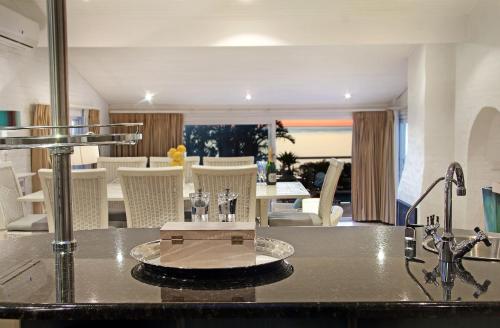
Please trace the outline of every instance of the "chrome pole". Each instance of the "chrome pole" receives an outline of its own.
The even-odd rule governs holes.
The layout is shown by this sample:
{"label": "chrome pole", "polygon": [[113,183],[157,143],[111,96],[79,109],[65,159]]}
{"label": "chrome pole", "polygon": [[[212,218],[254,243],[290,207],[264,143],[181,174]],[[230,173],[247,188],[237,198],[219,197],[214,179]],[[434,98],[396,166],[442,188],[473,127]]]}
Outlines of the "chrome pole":
{"label": "chrome pole", "polygon": [[73,252],[59,252],[55,252],[55,272],[56,294],[56,303],[75,303],[75,291],[74,268],[74,256]]}
{"label": "chrome pole", "polygon": [[[48,34],[48,41],[50,72],[50,82],[52,117],[52,125],[57,126],[69,126],[68,79],[67,50],[66,15],[66,0],[47,0]],[[50,149],[52,161],[54,198],[53,215],[55,223],[55,229],[53,245],[54,251],[72,251],[77,246],[73,234],[71,204],[71,167],[70,156],[73,151],[73,147],[56,147]],[[66,128],[53,129],[53,135],[68,135],[68,129]]]}

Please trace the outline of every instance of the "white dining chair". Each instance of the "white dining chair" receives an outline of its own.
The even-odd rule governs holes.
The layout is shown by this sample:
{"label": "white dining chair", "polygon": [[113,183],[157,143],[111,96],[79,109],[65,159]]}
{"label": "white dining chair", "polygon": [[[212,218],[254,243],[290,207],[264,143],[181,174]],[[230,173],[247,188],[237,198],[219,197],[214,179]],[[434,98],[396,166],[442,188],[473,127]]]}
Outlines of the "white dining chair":
{"label": "white dining chair", "polygon": [[251,222],[255,221],[256,201],[256,189],[257,165],[247,165],[245,166],[223,166],[217,167],[197,166],[193,166],[193,180],[195,190],[200,190],[210,193],[209,221],[218,221],[218,217],[217,194],[227,189],[238,194],[236,205],[236,221],[245,222]]}
{"label": "white dining chair", "polygon": [[183,171],[181,167],[163,167],[161,168],[150,168],[146,169],[138,168],[119,168],[118,173],[123,193],[126,211],[127,223],[127,228],[140,228],[149,227],[160,228],[165,222],[180,221],[184,221],[183,186]]}
{"label": "white dining chair", "polygon": [[141,168],[141,167],[145,168],[147,165],[147,157],[98,157],[97,162],[97,168],[105,168],[107,176],[107,183],[118,183],[118,176],[117,172],[118,168],[123,167],[137,167]]}
{"label": "white dining chair", "polygon": [[170,157],[155,157],[151,156],[150,158],[149,156],[149,166],[150,168],[165,167],[169,167],[172,160]]}
{"label": "white dining chair", "polygon": [[[192,165],[199,165],[200,161],[200,156],[187,156],[184,160],[183,170],[184,180],[185,183],[192,183]],[[149,157],[150,168],[159,167],[168,167],[170,162],[171,162],[171,158],[167,157]]]}
{"label": "white dining chair", "polygon": [[343,168],[344,163],[333,158],[329,160],[329,166],[321,189],[320,198],[302,200],[303,212],[293,212],[289,211],[283,212],[270,212],[268,218],[270,226],[333,226],[337,225],[342,215],[343,209],[338,206],[332,206],[334,196],[339,178]]}
{"label": "white dining chair", "polygon": [[255,164],[254,163],[255,160],[253,156],[244,156],[240,157],[204,157],[203,160],[203,165],[208,166],[242,166]]}
{"label": "white dining chair", "polygon": [[[147,157],[98,157],[97,162],[97,168],[105,168],[107,176],[106,175],[107,183],[119,183],[119,180],[117,172],[118,168],[123,167],[134,167],[145,168],[147,165]],[[125,207],[123,202],[109,202],[108,206],[108,210],[112,220],[115,221],[123,221],[125,216]]]}
{"label": "white dining chair", "polygon": [[6,229],[9,231],[48,231],[47,220],[47,216],[44,214],[29,214],[23,206],[21,202],[17,201],[18,197],[22,196],[21,187],[10,162],[5,162],[0,165],[0,229]]}
{"label": "white dining chair", "polygon": [[[108,205],[106,175],[106,169],[84,169],[80,170],[73,170],[71,174],[71,201],[73,220],[73,230],[79,230],[104,229],[108,228]],[[53,205],[54,201],[53,186],[53,174],[51,169],[39,169],[39,174],[44,196],[44,203],[48,218],[48,223],[49,233],[54,231]]]}

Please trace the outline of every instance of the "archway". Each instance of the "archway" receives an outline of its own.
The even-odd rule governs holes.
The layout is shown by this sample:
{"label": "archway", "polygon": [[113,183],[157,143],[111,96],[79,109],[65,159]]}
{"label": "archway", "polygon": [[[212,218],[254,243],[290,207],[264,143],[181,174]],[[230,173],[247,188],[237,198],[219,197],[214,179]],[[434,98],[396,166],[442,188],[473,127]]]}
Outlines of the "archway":
{"label": "archway", "polygon": [[486,186],[491,186],[493,181],[500,181],[500,110],[492,107],[483,107],[477,116],[472,126],[468,144],[467,165],[468,176],[466,177],[467,189],[467,205],[465,223],[467,228],[478,226],[485,228],[484,220],[481,189]]}

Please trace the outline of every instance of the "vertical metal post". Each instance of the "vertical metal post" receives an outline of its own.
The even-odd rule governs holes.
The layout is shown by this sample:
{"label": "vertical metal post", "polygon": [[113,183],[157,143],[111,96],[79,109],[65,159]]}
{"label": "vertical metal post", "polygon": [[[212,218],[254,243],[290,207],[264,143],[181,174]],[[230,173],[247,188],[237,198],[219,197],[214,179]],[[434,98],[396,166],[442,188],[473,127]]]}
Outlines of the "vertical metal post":
{"label": "vertical metal post", "polygon": [[74,303],[75,299],[75,292],[74,269],[74,256],[72,252],[59,252],[55,251],[55,267],[56,289],[56,303]]}
{"label": "vertical metal post", "polygon": [[[66,14],[66,0],[47,0],[48,36],[48,41],[50,72],[51,107],[52,109],[52,125],[60,126],[69,126],[68,76],[67,53]],[[73,151],[73,147],[60,147],[50,149],[52,159],[54,198],[53,215],[55,223],[55,230],[53,246],[54,251],[72,251],[76,245],[73,235],[71,204],[71,167],[70,156]],[[68,135],[68,129],[66,128],[53,129],[53,135]]]}

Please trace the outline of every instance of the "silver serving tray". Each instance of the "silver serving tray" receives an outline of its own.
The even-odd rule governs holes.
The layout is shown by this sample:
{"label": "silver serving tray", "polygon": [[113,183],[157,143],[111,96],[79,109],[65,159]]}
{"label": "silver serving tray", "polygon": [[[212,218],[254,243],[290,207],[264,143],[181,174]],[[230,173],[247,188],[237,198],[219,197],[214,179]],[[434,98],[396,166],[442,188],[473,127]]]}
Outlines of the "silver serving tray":
{"label": "silver serving tray", "polygon": [[160,240],[153,241],[142,244],[135,247],[131,250],[130,254],[134,259],[147,265],[168,269],[195,270],[223,270],[256,268],[283,261],[294,254],[294,249],[292,245],[283,241],[269,238],[257,237],[256,240],[256,264],[248,266],[222,267],[219,268],[215,267],[208,268],[204,267],[179,267],[167,266],[161,263],[160,262]]}

